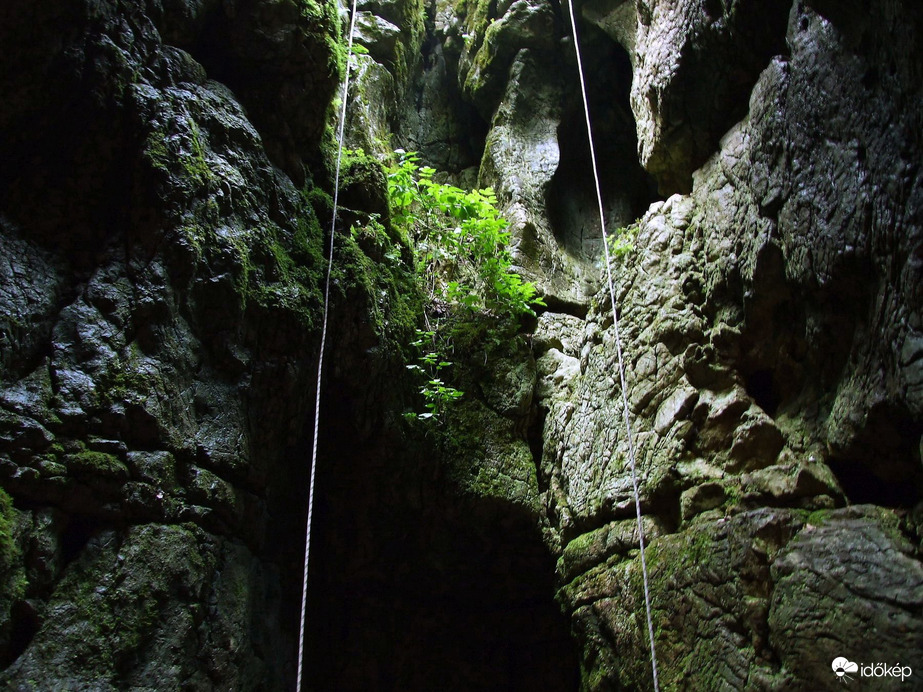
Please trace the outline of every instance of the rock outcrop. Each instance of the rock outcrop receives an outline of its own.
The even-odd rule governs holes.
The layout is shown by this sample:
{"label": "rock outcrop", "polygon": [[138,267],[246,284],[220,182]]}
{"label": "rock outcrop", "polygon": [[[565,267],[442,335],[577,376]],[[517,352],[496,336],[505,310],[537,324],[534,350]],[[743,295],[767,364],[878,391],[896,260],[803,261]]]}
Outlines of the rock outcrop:
{"label": "rock outcrop", "polygon": [[[330,191],[333,93],[345,67],[337,7],[308,0],[9,2],[1,8],[0,252],[0,680],[11,689],[288,689],[294,679],[308,468]],[[923,12],[911,1],[885,0],[874,9],[847,1],[592,0],[577,7],[608,229],[625,228],[613,270],[636,456],[660,677],[663,689],[827,690],[836,684],[832,659],[908,665],[923,676],[923,177]],[[635,508],[616,351],[573,45],[561,5],[540,0],[429,3],[377,0],[361,3],[347,138],[324,399],[307,642],[308,685],[316,689],[652,689]],[[396,146],[412,149],[454,181],[493,186],[512,225],[517,270],[538,284],[548,306],[516,336],[467,342],[454,356],[462,397],[443,431],[414,427],[401,417],[415,396],[405,365],[422,310],[409,247],[389,226],[383,176],[373,158]]]}
{"label": "rock outcrop", "polygon": [[[637,125],[638,159],[663,193],[682,192],[650,206],[631,237],[632,250],[613,263],[651,571],[651,588],[662,684],[681,689],[819,689],[834,685],[831,661],[839,655],[871,661],[918,662],[923,581],[919,526],[923,479],[917,349],[920,314],[921,175],[920,11],[906,3],[888,2],[870,19],[853,3],[664,2],[590,3],[581,6],[591,94],[604,87],[610,102],[626,104],[598,68],[608,41],[618,41],[631,70],[630,107]],[[547,232],[587,192],[591,182],[571,168],[558,202],[551,181],[567,170],[562,152],[579,119],[564,84],[575,78],[572,52],[557,23],[557,41],[535,45],[519,31],[493,49],[490,36],[540,23],[544,8],[525,18],[519,5],[499,5],[479,34],[482,8],[449,25],[466,27],[468,59],[459,60],[459,80],[490,123],[480,175],[506,200],[527,272],[551,299],[533,337],[538,372],[536,403],[544,420],[538,475],[550,516],[550,546],[559,552],[559,597],[582,649],[583,686],[589,690],[651,687],[632,491],[611,312],[606,291],[587,301],[599,287],[599,271],[567,236]],[[618,133],[594,105],[597,146],[609,146]],[[625,181],[603,175],[604,197],[626,196]]]}
{"label": "rock outcrop", "polygon": [[[717,141],[708,133],[729,111],[717,97],[707,118],[681,118],[680,125],[638,101],[656,83],[659,104],[687,102],[698,80],[713,79],[711,70],[683,81],[713,40],[689,27],[664,61],[644,47],[659,34],[674,36],[684,3],[658,3],[649,17],[640,13],[633,92],[642,161],[665,188],[689,169],[666,160],[689,157],[681,132],[699,128],[690,141],[715,141],[713,156],[693,173],[691,194],[653,205],[641,221],[633,253],[616,267],[630,400],[640,468],[642,504],[651,521],[650,564],[662,682],[687,689],[814,689],[832,686],[830,662],[839,655],[871,661],[918,661],[923,570],[920,562],[921,424],[913,352],[919,318],[921,181],[917,165],[923,101],[918,87],[920,12],[898,3],[888,4],[874,22],[858,21],[850,7],[795,2],[788,17],[785,52],[767,59],[750,95],[746,115]],[[567,573],[561,599],[571,611],[593,685],[649,685],[637,561],[625,541],[611,543],[633,506],[609,312],[602,307],[590,311],[569,395],[548,397],[543,469],[550,478],[566,555],[587,541],[608,546],[582,574]],[[742,39],[733,21],[759,22],[764,33],[773,29],[756,8],[736,3],[714,22]]]}
{"label": "rock outcrop", "polygon": [[[3,249],[0,330],[3,345],[0,444],[6,606],[0,614],[0,655],[3,684],[13,689],[283,689],[293,681],[304,508],[304,443],[310,416],[320,311],[323,234],[308,196],[328,211],[311,177],[326,185],[322,166],[306,172],[305,161],[322,161],[321,140],[341,68],[335,6],[293,1],[235,3],[4,3],[0,27],[7,57],[2,66],[0,236]],[[353,308],[334,329],[336,342],[377,340],[373,309],[397,309],[399,282],[363,265],[364,253],[347,236],[339,252],[338,298]]]}
{"label": "rock outcrop", "polygon": [[[336,6],[303,0],[253,0],[246,2],[150,2],[6,3],[0,11],[0,34],[9,57],[2,65],[0,209],[2,381],[0,424],[0,681],[12,689],[292,689],[294,685],[314,393],[332,173],[331,105],[345,64]],[[439,463],[439,450],[402,421],[414,390],[404,367],[422,311],[409,248],[389,228],[381,167],[358,154],[348,156],[343,169],[322,414],[305,674],[308,689],[453,689],[576,684],[576,666],[565,620],[552,600],[554,571],[534,517],[541,510],[528,443],[511,435],[512,423],[473,397],[470,406],[483,427],[499,429],[493,458],[480,451],[452,466]],[[381,147],[374,134],[389,128],[423,38],[415,2],[364,5],[359,41],[369,52],[358,71],[350,137],[371,152]],[[497,406],[532,392],[529,379],[499,377],[485,397]],[[513,508],[497,502],[509,478],[519,487]],[[481,445],[480,430],[470,430],[466,450]]]}

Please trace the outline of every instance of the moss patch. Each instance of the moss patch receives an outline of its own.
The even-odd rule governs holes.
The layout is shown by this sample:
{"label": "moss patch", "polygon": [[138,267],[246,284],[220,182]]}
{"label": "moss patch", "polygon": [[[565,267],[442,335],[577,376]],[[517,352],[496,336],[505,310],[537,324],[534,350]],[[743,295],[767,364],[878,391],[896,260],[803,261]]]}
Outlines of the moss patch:
{"label": "moss patch", "polygon": [[117,480],[127,479],[129,475],[127,467],[114,455],[104,452],[85,450],[78,453],[66,456],[65,460],[69,470],[78,477],[85,478],[99,477]]}
{"label": "moss patch", "polygon": [[16,531],[19,514],[13,506],[12,498],[2,489],[0,489],[0,656],[5,657],[11,634],[11,611],[14,604],[24,598],[28,584],[21,550],[16,539]]}
{"label": "moss patch", "polygon": [[305,21],[304,31],[310,36],[319,36],[329,49],[329,61],[326,67],[329,75],[336,75],[338,81],[343,78],[346,62],[345,47],[341,39],[342,29],[336,1],[330,0],[322,1],[310,0],[296,0],[302,17]]}
{"label": "moss patch", "polygon": [[462,399],[447,412],[445,427],[436,430],[437,442],[448,469],[449,478],[457,493],[483,499],[494,499],[520,507],[537,516],[542,512],[536,469],[527,443],[516,435],[513,421],[497,414],[473,396]]}
{"label": "moss patch", "polygon": [[21,551],[15,539],[15,533],[18,517],[18,513],[13,506],[12,497],[0,488],[0,584],[2,588],[0,595],[0,615],[8,616],[10,604],[24,596],[26,583]]}
{"label": "moss patch", "polygon": [[[342,299],[357,298],[365,302],[364,307],[371,319],[369,326],[376,339],[388,354],[394,355],[403,361],[408,361],[411,355],[407,350],[416,328],[423,316],[422,298],[413,274],[403,260],[405,254],[400,243],[395,243],[378,223],[370,222],[348,236],[338,236],[337,240],[334,278]],[[382,260],[376,261],[365,252],[360,243],[370,249],[370,254],[380,254]]]}
{"label": "moss patch", "polygon": [[294,234],[288,234],[276,227],[266,226],[259,230],[245,258],[247,279],[242,291],[245,304],[253,303],[257,307],[274,312],[283,312],[296,319],[305,329],[313,329],[317,325],[322,301],[321,289],[324,263],[321,251],[320,240],[322,233],[316,215],[306,199],[298,215]]}

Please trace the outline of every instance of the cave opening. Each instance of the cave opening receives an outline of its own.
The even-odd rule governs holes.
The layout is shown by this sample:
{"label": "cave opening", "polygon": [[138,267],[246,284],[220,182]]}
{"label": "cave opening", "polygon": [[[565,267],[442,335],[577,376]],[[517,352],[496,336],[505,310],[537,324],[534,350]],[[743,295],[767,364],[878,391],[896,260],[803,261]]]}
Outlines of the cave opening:
{"label": "cave opening", "polygon": [[[594,48],[583,50],[589,60],[585,66],[594,144],[603,198],[607,232],[612,233],[633,223],[658,199],[656,183],[639,163],[635,121],[630,105],[632,67],[626,50],[592,25],[585,27],[585,44]],[[558,134],[560,162],[550,184],[546,199],[547,213],[560,246],[571,255],[590,261],[599,261],[603,253],[594,180],[579,84],[575,82],[568,93]]]}
{"label": "cave opening", "polygon": [[465,498],[454,492],[438,459],[423,449],[416,449],[387,426],[363,430],[361,414],[341,383],[330,383],[328,391],[337,393],[324,402],[312,542],[305,652],[305,689],[330,691],[341,690],[577,690],[580,678],[577,654],[568,623],[555,601],[554,561],[544,545],[535,520],[520,509],[495,500]]}

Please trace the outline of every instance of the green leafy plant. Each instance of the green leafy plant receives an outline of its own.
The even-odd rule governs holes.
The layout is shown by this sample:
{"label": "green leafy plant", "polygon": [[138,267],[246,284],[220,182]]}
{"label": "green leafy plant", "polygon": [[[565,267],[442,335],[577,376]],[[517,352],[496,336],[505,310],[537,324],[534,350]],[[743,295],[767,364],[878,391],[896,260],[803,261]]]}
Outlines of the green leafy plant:
{"label": "green leafy plant", "polygon": [[469,311],[482,311],[517,317],[524,314],[535,314],[535,307],[544,305],[534,285],[513,272],[509,243],[508,222],[500,216],[494,191],[490,188],[468,191],[432,180],[436,171],[429,167],[419,167],[417,155],[397,150],[398,160],[388,171],[388,189],[393,222],[407,233],[416,251],[416,268],[431,299],[445,302]]}
{"label": "green leafy plant", "polygon": [[426,381],[420,389],[420,393],[424,396],[426,412],[421,413],[411,412],[406,413],[405,417],[410,420],[426,420],[430,419],[443,420],[447,406],[462,397],[463,392],[445,383],[440,375],[441,371],[454,365],[451,361],[444,360],[438,349],[437,331],[416,330],[417,340],[411,344],[420,353],[416,363],[405,366],[410,370],[424,377]]}
{"label": "green leafy plant", "polygon": [[523,315],[535,315],[535,308],[545,305],[533,284],[522,279],[513,269],[508,222],[500,215],[494,191],[489,188],[468,191],[434,180],[436,170],[420,165],[416,154],[397,149],[395,162],[386,170],[392,224],[407,236],[414,250],[415,275],[428,300],[427,330],[419,332],[415,345],[420,354],[417,362],[407,367],[427,379],[419,390],[425,401],[426,413],[407,415],[414,419],[442,420],[449,405],[463,396],[463,392],[445,383],[442,371],[453,364],[444,354],[452,350],[453,336],[485,331],[474,327],[474,323],[489,324],[499,331],[511,331]]}
{"label": "green leafy plant", "polygon": [[634,244],[640,227],[638,221],[626,227],[618,228],[613,233],[605,235],[604,239],[607,246],[610,259],[621,259],[634,252],[635,248]]}

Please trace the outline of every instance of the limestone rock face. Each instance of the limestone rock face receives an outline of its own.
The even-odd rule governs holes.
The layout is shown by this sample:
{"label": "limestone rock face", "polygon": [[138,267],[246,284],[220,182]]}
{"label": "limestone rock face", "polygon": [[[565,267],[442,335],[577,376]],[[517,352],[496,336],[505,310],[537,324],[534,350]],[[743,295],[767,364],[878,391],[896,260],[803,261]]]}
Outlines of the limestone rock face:
{"label": "limestone rock face", "polygon": [[[336,84],[344,68],[336,6],[304,0],[254,0],[242,2],[9,2],[0,9],[0,38],[10,58],[0,65],[0,157],[0,367],[0,686],[12,689],[282,690],[294,688],[317,361],[334,147],[327,134]],[[343,166],[324,381],[305,659],[305,689],[478,689],[575,685],[578,675],[565,619],[553,601],[553,562],[542,542],[540,492],[526,430],[533,420],[534,358],[522,334],[464,399],[468,416],[456,447],[444,448],[402,418],[419,397],[405,367],[423,312],[410,249],[389,226],[382,168],[367,155],[349,154]],[[361,42],[369,53],[354,61],[348,146],[379,152],[422,41],[420,5],[408,2],[364,3]]]}
{"label": "limestone rock face", "polygon": [[687,192],[691,189],[691,174],[714,152],[719,137],[742,115],[747,96],[770,57],[784,51],[783,36],[791,3],[784,0],[726,2],[703,0],[647,0],[637,3],[637,32],[633,38],[634,68],[631,104],[637,123],[641,164],[657,178],[662,193]]}
{"label": "limestone rock face", "polygon": [[[613,39],[629,51],[631,117],[637,124],[638,157],[665,197],[643,212],[628,252],[612,263],[642,508],[646,524],[661,684],[684,689],[817,689],[833,685],[832,658],[919,661],[920,517],[923,483],[918,365],[923,194],[919,168],[923,104],[919,79],[921,11],[909,3],[886,2],[872,20],[853,2],[669,2],[591,2],[581,6],[583,47],[593,62]],[[606,290],[587,300],[599,287],[599,265],[580,261],[571,236],[554,233],[575,215],[575,199],[592,184],[567,167],[566,132],[577,128],[567,86],[576,76],[567,40],[550,47],[527,47],[478,66],[483,92],[471,100],[493,113],[480,172],[507,203],[526,275],[536,278],[550,299],[533,337],[538,377],[534,399],[543,420],[538,474],[551,524],[547,542],[559,557],[559,596],[581,647],[584,689],[646,689],[651,686],[629,455],[611,307]],[[603,174],[604,198],[625,196],[625,180]],[[620,130],[599,125],[597,148],[612,142]],[[604,77],[590,69],[591,92]],[[490,26],[504,26],[502,5]],[[619,104],[617,83],[608,98]]]}
{"label": "limestone rock face", "polygon": [[[921,180],[912,160],[920,155],[914,136],[923,116],[919,85],[896,76],[917,74],[919,11],[890,3],[875,24],[860,23],[849,9],[795,2],[788,19],[785,53],[766,60],[741,121],[728,128],[710,159],[693,174],[691,193],[653,205],[640,223],[634,251],[614,267],[643,508],[672,527],[655,531],[649,551],[661,681],[688,689],[812,689],[830,684],[830,660],[839,655],[866,660],[919,660],[920,632],[912,625],[923,572],[917,523],[923,484],[919,452],[921,425],[913,359],[901,354],[913,341],[920,308],[917,253],[921,240]],[[567,391],[547,389],[544,461],[563,539],[579,541],[585,531],[628,515],[633,503],[610,311],[607,305],[588,314],[580,376]],[[560,591],[585,647],[588,686],[650,685],[639,586],[639,561],[628,552],[586,571]],[[633,94],[643,161],[665,186],[654,151],[671,148],[637,101],[653,83],[651,64],[678,76],[693,50],[713,50],[694,28],[677,29],[678,11],[664,3],[639,25]],[[742,546],[757,546],[772,536],[753,563],[734,548],[738,530]],[[862,582],[855,590],[831,590],[816,579],[833,571],[839,584]],[[829,509],[831,523],[820,530],[809,512]],[[664,55],[644,49],[657,35],[683,38],[658,44]],[[678,94],[712,72],[674,82]],[[894,78],[876,78],[885,63],[894,69]],[[683,165],[667,165],[678,176]]]}
{"label": "limestone rock face", "polygon": [[[626,387],[622,383],[572,41],[559,2],[362,2],[347,131],[348,155],[341,190],[321,433],[306,659],[315,689],[652,689],[627,422],[631,425],[661,684],[664,689],[816,690],[834,687],[833,659],[908,665],[923,675],[923,177],[923,10],[908,0],[883,0],[873,11],[856,0],[592,0],[577,7],[607,227],[622,243],[611,263]],[[336,6],[308,0],[9,2],[0,7],[0,253],[0,682],[13,689],[288,689],[293,685],[327,221],[332,187],[330,108],[343,64]],[[407,370],[423,301],[411,272],[412,251],[391,228],[378,156],[398,146],[413,150],[455,182],[493,186],[512,227],[516,270],[537,284],[548,305],[517,334],[469,341],[453,355],[461,398],[446,429],[415,428],[402,417],[417,398]]]}
{"label": "limestone rock face", "polygon": [[[7,54],[0,77],[5,96],[0,107],[0,199],[2,382],[0,397],[0,475],[3,488],[2,555],[5,606],[0,614],[0,678],[9,689],[283,689],[293,681],[296,624],[290,604],[297,599],[302,530],[304,468],[293,449],[305,435],[320,303],[321,231],[313,210],[289,175],[303,177],[305,160],[321,160],[318,149],[338,71],[334,7],[292,2],[5,3],[0,11],[0,35]],[[344,274],[343,291],[353,291],[358,316],[366,310]]]}

